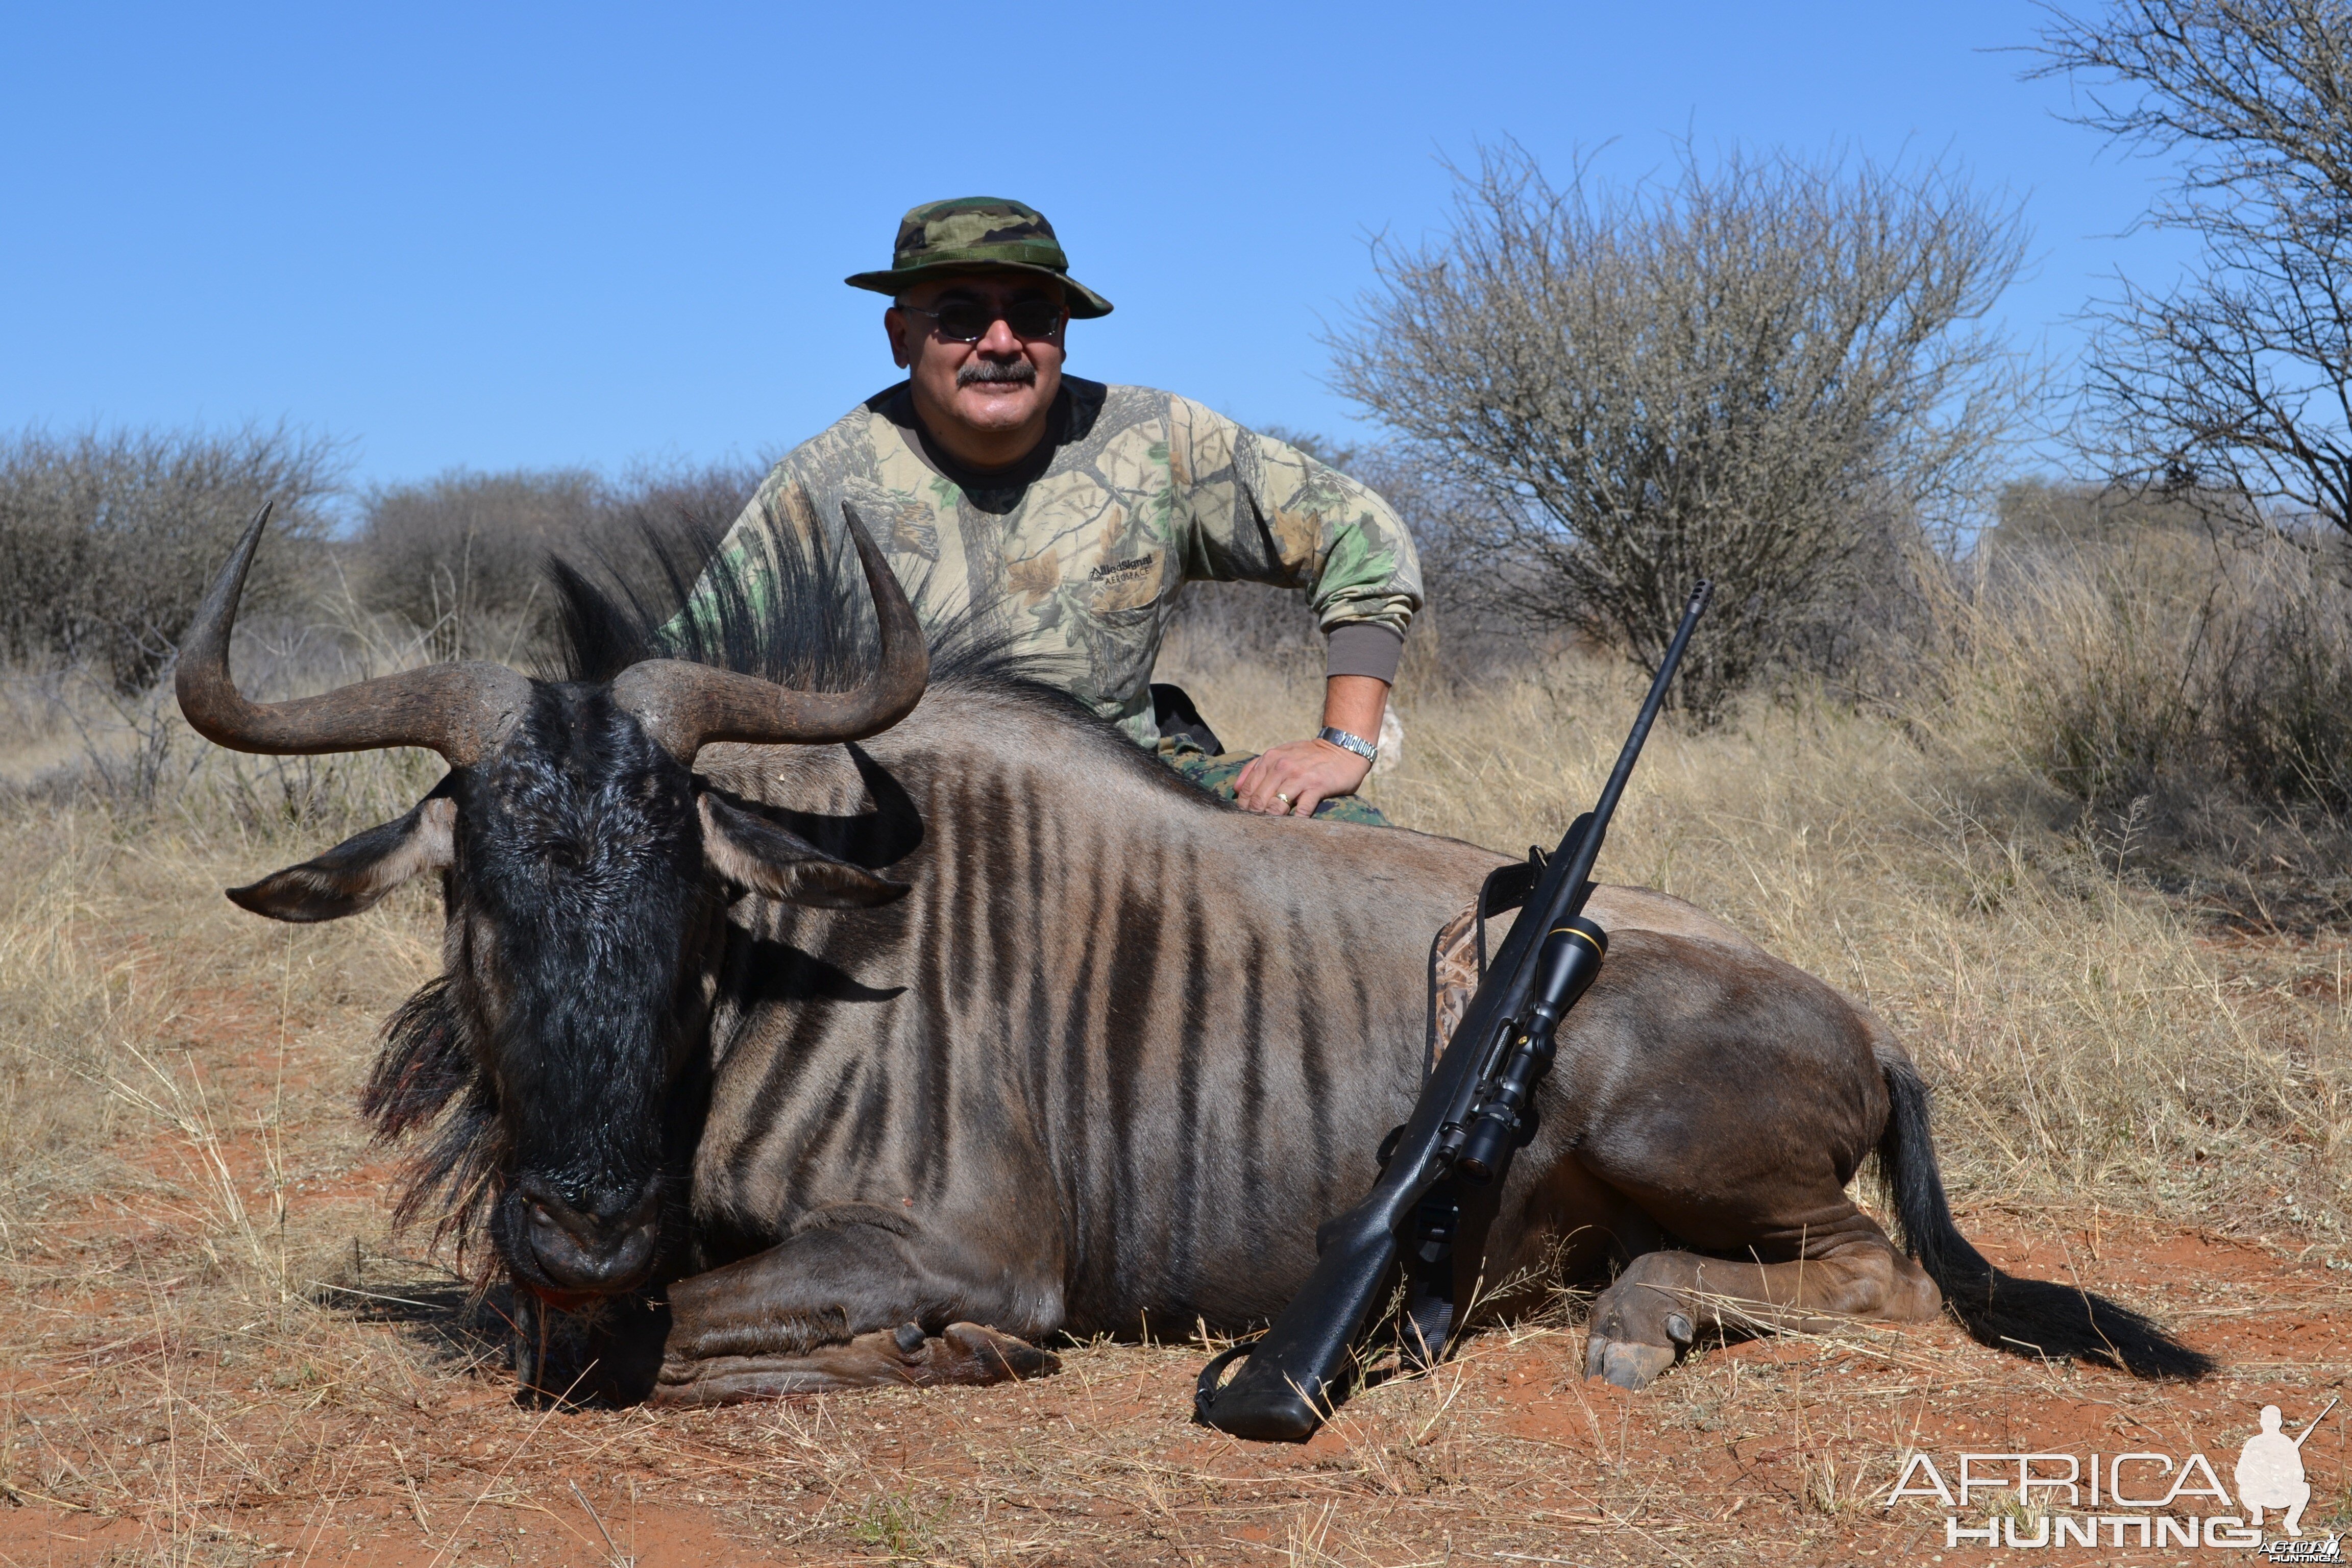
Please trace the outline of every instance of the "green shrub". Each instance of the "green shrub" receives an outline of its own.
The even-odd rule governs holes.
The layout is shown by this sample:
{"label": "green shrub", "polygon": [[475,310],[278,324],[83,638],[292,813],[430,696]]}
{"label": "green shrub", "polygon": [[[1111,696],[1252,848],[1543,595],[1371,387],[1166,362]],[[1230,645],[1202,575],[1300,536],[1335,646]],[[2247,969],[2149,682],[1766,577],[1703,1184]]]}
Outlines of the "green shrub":
{"label": "green shrub", "polygon": [[148,686],[172,657],[183,630],[240,531],[262,502],[276,502],[278,522],[247,591],[247,603],[264,613],[295,600],[318,563],[326,523],[318,505],[336,489],[342,472],[342,452],[336,443],[280,426],[222,432],[89,431],[61,438],[33,429],[0,441],[0,654],[18,668],[86,668],[125,694]]}

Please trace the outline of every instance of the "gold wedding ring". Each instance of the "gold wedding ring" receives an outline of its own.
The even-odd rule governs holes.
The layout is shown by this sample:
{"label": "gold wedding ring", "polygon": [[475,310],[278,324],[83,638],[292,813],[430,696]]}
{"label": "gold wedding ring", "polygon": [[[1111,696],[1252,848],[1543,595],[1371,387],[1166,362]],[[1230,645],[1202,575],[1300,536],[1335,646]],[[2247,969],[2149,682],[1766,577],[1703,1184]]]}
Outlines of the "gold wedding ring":
{"label": "gold wedding ring", "polygon": [[1287,808],[1293,805],[1292,797],[1287,795],[1277,792],[1275,797]]}

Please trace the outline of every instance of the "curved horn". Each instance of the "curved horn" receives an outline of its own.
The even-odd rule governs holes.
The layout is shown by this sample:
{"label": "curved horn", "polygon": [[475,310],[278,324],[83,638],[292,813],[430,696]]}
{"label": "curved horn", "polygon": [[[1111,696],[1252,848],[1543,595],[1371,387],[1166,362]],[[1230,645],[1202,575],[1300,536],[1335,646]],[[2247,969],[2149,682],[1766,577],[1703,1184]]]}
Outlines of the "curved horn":
{"label": "curved horn", "polygon": [[844,516],[858,553],[880,626],[880,655],[875,668],[858,687],[840,692],[794,690],[755,677],[682,660],[647,659],[625,669],[612,683],[615,702],[637,716],[656,741],[688,765],[701,746],[714,742],[824,743],[862,739],[887,729],[910,712],[924,693],[929,661],[922,630],[908,596],[853,509],[845,506]]}
{"label": "curved horn", "polygon": [[275,703],[252,703],[238,692],[227,664],[229,644],[242,588],[272,508],[266,503],[254,517],[184,637],[174,683],[182,712],[199,733],[225,747],[259,754],[309,754],[402,746],[430,748],[456,766],[479,760],[504,739],[529,698],[530,680],[503,666],[482,662],[440,664],[356,683],[324,694]]}

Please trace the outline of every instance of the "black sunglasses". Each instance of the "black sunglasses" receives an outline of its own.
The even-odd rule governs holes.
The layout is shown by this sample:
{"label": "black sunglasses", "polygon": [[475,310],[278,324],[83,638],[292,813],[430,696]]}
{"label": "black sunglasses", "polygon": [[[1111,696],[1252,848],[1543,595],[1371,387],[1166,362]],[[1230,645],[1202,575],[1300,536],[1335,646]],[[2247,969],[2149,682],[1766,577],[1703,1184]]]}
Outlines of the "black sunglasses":
{"label": "black sunglasses", "polygon": [[933,319],[940,336],[957,342],[976,342],[987,334],[997,320],[1003,319],[1014,334],[1025,340],[1050,337],[1062,327],[1064,306],[1049,299],[1032,297],[1015,300],[1001,309],[971,299],[950,299],[935,310],[900,303],[897,308]]}

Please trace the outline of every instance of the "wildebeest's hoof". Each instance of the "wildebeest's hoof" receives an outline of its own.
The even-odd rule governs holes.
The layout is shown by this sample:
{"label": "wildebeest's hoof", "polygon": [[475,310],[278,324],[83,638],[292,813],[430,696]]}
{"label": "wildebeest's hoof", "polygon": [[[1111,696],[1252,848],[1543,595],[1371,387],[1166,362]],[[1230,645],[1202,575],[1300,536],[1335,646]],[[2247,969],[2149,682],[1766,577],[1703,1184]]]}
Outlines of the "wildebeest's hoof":
{"label": "wildebeest's hoof", "polygon": [[1589,1338],[1586,1377],[1601,1377],[1612,1385],[1629,1390],[1643,1389],[1674,1365],[1677,1353],[1672,1346],[1655,1346],[1631,1342],[1612,1341],[1594,1334]]}
{"label": "wildebeest's hoof", "polygon": [[941,1338],[925,1347],[934,1363],[941,1365],[941,1382],[979,1383],[1029,1380],[1059,1373],[1059,1358],[1024,1341],[978,1324],[961,1322],[946,1326]]}

